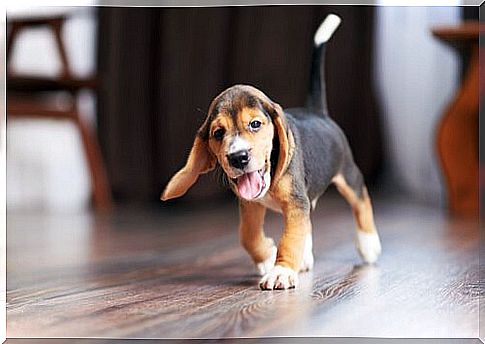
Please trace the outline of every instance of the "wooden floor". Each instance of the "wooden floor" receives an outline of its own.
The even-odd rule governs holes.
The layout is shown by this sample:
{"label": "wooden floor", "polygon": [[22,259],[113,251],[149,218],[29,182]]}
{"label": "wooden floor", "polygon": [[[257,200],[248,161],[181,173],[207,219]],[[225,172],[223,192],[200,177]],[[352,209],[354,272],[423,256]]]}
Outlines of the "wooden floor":
{"label": "wooden floor", "polygon": [[[7,213],[7,337],[58,337],[203,338],[287,336],[445,337],[478,338],[479,295],[484,293],[479,284],[478,261],[479,238],[478,223],[449,219],[440,210],[397,200],[376,199],[376,220],[383,244],[383,255],[377,266],[362,266],[353,244],[353,220],[346,203],[331,195],[321,200],[313,216],[315,267],[314,272],[301,274],[301,289],[285,291],[261,292],[250,260],[238,243],[237,229],[238,215],[235,203],[187,210],[180,207],[145,211],[123,210],[111,217],[97,218],[89,214],[48,215],[37,213]],[[282,221],[279,215],[271,214],[267,219],[267,231],[275,238],[280,237]]]}

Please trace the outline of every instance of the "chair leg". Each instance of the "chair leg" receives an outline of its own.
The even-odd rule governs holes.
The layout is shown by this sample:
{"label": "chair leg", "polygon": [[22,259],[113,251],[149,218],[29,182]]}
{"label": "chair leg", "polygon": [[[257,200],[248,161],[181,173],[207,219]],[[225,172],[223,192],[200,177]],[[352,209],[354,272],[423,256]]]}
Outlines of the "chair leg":
{"label": "chair leg", "polygon": [[6,71],[9,76],[11,72],[10,67],[11,58],[13,51],[13,47],[14,40],[19,32],[20,28],[17,24],[12,24],[11,31],[8,33],[6,47]]}
{"label": "chair leg", "polygon": [[449,211],[455,216],[470,217],[479,217],[479,165],[478,154],[479,144],[478,128],[479,118],[479,47],[472,48],[470,62],[466,76],[456,97],[451,103],[443,115],[439,125],[436,140],[439,156],[447,187]]}
{"label": "chair leg", "polygon": [[91,179],[92,191],[94,206],[97,211],[108,211],[113,207],[112,199],[106,171],[103,161],[99,145],[95,135],[93,135],[85,122],[76,110],[74,114],[75,122],[79,129],[89,167],[91,175]]}

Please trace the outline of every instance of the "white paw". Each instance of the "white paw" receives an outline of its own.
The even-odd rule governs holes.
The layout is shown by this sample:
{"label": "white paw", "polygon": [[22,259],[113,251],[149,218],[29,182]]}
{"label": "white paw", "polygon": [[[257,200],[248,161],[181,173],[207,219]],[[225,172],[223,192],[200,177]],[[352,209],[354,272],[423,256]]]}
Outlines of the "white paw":
{"label": "white paw", "polygon": [[277,249],[274,245],[271,249],[271,254],[269,258],[262,262],[256,264],[256,267],[258,272],[260,276],[263,276],[269,272],[274,267],[276,259],[277,253]]}
{"label": "white paw", "polygon": [[381,252],[381,246],[379,237],[377,233],[366,233],[358,230],[357,232],[356,243],[358,251],[365,262],[371,264],[376,262]]}
{"label": "white paw", "polygon": [[295,271],[289,268],[277,265],[260,280],[260,288],[264,290],[281,289],[285,289],[296,288],[298,284],[298,273]]}
{"label": "white paw", "polygon": [[300,271],[307,271],[312,270],[314,263],[314,259],[312,251],[312,234],[308,233],[306,236],[305,240],[303,257],[301,266]]}

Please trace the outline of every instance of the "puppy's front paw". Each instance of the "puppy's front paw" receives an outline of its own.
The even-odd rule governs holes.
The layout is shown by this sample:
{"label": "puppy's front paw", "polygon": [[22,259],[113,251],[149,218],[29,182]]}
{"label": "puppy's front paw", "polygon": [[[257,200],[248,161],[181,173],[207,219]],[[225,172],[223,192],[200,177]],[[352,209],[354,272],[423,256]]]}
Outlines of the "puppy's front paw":
{"label": "puppy's front paw", "polygon": [[277,249],[274,245],[271,249],[271,254],[269,258],[262,262],[258,263],[256,263],[256,267],[260,276],[263,276],[271,271],[274,267],[276,259],[277,253]]}
{"label": "puppy's front paw", "polygon": [[260,288],[264,290],[283,289],[287,289],[296,288],[298,284],[298,273],[291,269],[283,266],[276,265],[273,269],[264,276],[260,281]]}
{"label": "puppy's front paw", "polygon": [[361,231],[357,231],[357,236],[356,240],[357,248],[361,256],[365,262],[371,264],[376,262],[381,252],[381,245],[379,237],[377,233],[366,233]]}

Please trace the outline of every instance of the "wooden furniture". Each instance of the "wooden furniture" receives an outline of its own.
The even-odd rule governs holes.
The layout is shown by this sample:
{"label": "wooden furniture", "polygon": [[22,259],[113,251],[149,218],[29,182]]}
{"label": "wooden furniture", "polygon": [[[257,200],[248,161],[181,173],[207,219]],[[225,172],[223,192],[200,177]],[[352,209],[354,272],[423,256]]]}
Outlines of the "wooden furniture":
{"label": "wooden furniture", "polygon": [[[78,109],[77,102],[78,92],[82,89],[95,89],[97,84],[96,78],[77,78],[71,72],[65,48],[61,34],[63,25],[68,17],[64,16],[57,16],[55,17],[44,17],[20,19],[16,18],[12,19],[8,18],[9,31],[7,41],[7,114],[9,118],[16,117],[35,117],[71,120],[79,130],[90,171],[92,192],[94,205],[96,210],[109,210],[112,205],[112,200],[109,185],[98,142],[96,136],[88,125]],[[62,69],[58,78],[51,78],[32,76],[21,76],[11,71],[9,67],[15,40],[23,29],[45,27],[51,28],[62,63]],[[52,101],[52,94],[66,94],[67,102],[61,106],[57,103]]]}
{"label": "wooden furniture", "polygon": [[445,111],[439,125],[436,140],[437,147],[446,182],[448,195],[448,202],[450,213],[457,216],[478,216],[479,204],[479,172],[478,149],[478,122],[479,100],[479,35],[485,31],[485,26],[475,22],[466,22],[461,25],[452,27],[439,27],[432,30],[435,36],[457,49],[468,49],[470,53],[469,65],[462,83],[454,98]]}

